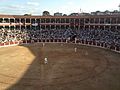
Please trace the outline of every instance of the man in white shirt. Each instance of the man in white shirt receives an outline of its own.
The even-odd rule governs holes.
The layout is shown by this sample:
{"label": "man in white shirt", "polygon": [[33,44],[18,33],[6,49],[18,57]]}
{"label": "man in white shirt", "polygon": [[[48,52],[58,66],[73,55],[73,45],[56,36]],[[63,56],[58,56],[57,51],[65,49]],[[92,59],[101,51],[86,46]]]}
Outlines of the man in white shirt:
{"label": "man in white shirt", "polygon": [[75,48],[75,52],[77,52],[77,48]]}
{"label": "man in white shirt", "polygon": [[45,43],[43,43],[43,48],[45,45]]}
{"label": "man in white shirt", "polygon": [[47,64],[48,62],[47,58],[44,59],[44,64]]}

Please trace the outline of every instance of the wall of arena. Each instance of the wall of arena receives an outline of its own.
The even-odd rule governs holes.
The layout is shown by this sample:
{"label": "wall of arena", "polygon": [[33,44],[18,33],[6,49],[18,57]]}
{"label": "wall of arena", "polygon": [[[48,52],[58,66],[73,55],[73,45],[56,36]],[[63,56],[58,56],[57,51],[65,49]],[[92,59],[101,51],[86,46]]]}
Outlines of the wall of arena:
{"label": "wall of arena", "polygon": [[105,43],[101,43],[93,41],[79,40],[72,41],[72,42],[66,39],[43,39],[39,40],[33,40],[29,41],[31,40],[25,41],[20,41],[12,42],[0,43],[0,48],[4,47],[8,47],[13,46],[22,45],[36,43],[68,43],[82,45],[90,46],[95,47],[101,48],[108,49],[115,52],[120,53],[120,47],[114,46],[109,46]]}

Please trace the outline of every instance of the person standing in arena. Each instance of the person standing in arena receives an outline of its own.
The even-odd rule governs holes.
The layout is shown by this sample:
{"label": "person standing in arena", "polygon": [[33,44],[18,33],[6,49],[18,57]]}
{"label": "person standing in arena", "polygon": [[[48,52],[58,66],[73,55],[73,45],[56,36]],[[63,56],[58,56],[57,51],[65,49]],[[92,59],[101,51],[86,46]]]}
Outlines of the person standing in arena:
{"label": "person standing in arena", "polygon": [[43,43],[43,48],[45,45],[45,43]]}
{"label": "person standing in arena", "polygon": [[48,59],[46,58],[44,58],[44,64],[48,64]]}
{"label": "person standing in arena", "polygon": [[77,52],[77,48],[73,49],[76,51],[74,52]]}

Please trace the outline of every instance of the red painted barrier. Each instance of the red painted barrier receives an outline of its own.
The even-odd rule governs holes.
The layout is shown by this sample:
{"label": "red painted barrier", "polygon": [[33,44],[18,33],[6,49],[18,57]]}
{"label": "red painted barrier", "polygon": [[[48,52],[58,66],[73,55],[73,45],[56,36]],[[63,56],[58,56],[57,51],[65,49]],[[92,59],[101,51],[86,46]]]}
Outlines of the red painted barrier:
{"label": "red painted barrier", "polygon": [[11,45],[15,43],[11,41],[10,44]]}
{"label": "red painted barrier", "polygon": [[[120,53],[120,47],[116,45],[116,47],[113,43],[113,45],[107,45],[106,43],[102,42],[91,41],[83,40],[77,40],[76,43],[79,43],[85,45],[97,47],[106,48],[116,52]],[[26,43],[30,44],[28,43],[42,42],[53,42],[66,43],[66,39],[37,39],[39,40],[34,41],[36,40],[32,40],[35,42],[31,42],[31,40],[27,40],[26,42],[26,40],[13,42],[11,41],[12,42],[0,43],[1,48],[2,47],[11,46],[21,44],[28,44]],[[74,41],[73,43],[75,43]],[[68,42],[67,41],[67,43],[68,43]]]}
{"label": "red painted barrier", "polygon": [[0,43],[0,46],[4,46],[4,43]]}
{"label": "red painted barrier", "polygon": [[6,42],[5,45],[9,45],[9,42]]}

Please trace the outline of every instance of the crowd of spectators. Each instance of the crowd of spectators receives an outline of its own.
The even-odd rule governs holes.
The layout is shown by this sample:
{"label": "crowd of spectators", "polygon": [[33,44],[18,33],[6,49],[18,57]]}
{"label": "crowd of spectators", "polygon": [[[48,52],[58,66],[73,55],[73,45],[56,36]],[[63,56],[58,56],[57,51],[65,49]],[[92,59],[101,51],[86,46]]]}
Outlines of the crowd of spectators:
{"label": "crowd of spectators", "polygon": [[66,39],[72,35],[74,35],[74,32],[70,29],[54,29],[46,30],[48,29],[44,30],[40,29],[42,30],[30,30],[29,29],[28,34],[31,39],[64,39],[62,38]]}
{"label": "crowd of spectators", "polygon": [[66,29],[56,29],[46,30],[48,29],[44,30],[43,29],[39,30],[14,30],[0,29],[0,43],[19,41],[27,40],[44,39],[67,39],[73,36],[77,36],[75,37],[79,40],[82,40],[93,41],[105,43],[110,46],[111,45],[118,46],[120,49],[120,31],[118,30],[107,30],[95,29],[97,30],[91,29],[82,29],[78,30]]}
{"label": "crowd of spectators", "polygon": [[23,30],[25,31],[21,30],[12,30],[4,29],[0,29],[0,43],[13,42],[17,41],[26,40],[28,35],[27,32],[28,31]]}
{"label": "crowd of spectators", "polygon": [[92,28],[91,30],[87,29],[89,30],[82,30],[78,31],[78,34],[77,32],[78,36],[77,34],[78,38],[81,40],[96,41],[102,43],[106,43],[108,45],[116,45],[120,47],[120,31],[105,30],[98,29],[94,30]]}

